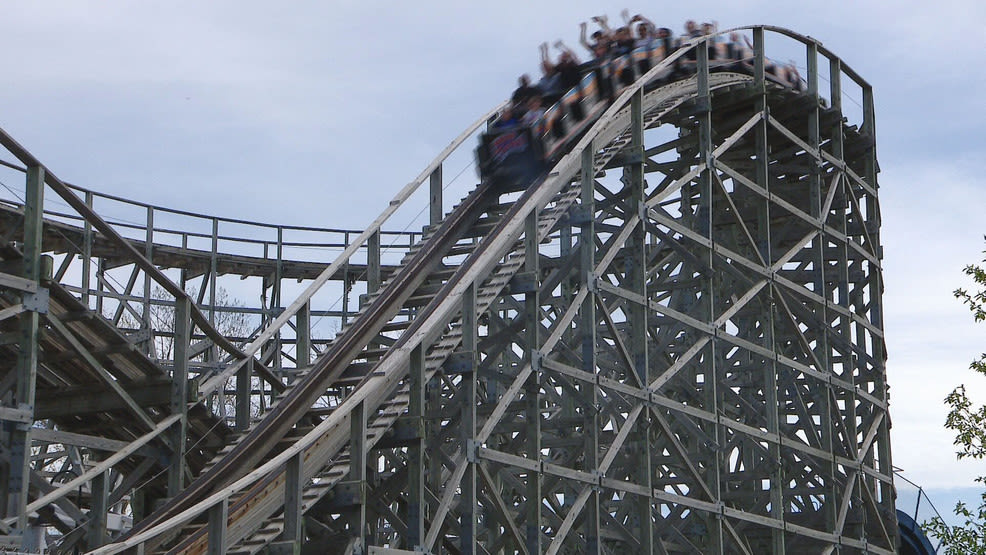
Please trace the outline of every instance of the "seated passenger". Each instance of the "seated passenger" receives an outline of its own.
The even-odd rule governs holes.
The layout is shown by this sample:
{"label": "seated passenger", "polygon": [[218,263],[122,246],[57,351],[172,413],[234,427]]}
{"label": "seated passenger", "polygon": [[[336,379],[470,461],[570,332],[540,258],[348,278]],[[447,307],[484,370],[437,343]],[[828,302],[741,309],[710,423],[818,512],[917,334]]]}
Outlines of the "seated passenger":
{"label": "seated passenger", "polygon": [[634,48],[642,48],[640,47],[650,48],[655,39],[658,38],[656,26],[648,19],[641,14],[637,14],[630,19],[630,25],[637,23]]}
{"label": "seated passenger", "polygon": [[530,78],[526,73],[518,79],[518,87],[512,95],[511,100],[514,108],[526,109],[527,102],[531,97],[540,96],[541,92],[540,90],[530,84]]}
{"label": "seated passenger", "polygon": [[704,36],[710,36],[707,42],[708,46],[708,58],[710,61],[719,59],[719,39],[715,36],[717,32],[717,24],[714,22],[710,23],[706,22],[701,25],[701,34]]}
{"label": "seated passenger", "polygon": [[541,134],[542,130],[539,127],[542,121],[546,111],[542,104],[542,100],[539,95],[528,98],[526,105],[526,112],[521,120],[521,124],[533,128],[536,134]]}
{"label": "seated passenger", "polygon": [[581,64],[576,54],[560,40],[555,42],[554,46],[561,51],[557,64],[554,65],[554,69],[558,72],[560,85],[566,91],[571,89],[580,85],[582,76],[580,66]]}
{"label": "seated passenger", "polygon": [[798,92],[807,92],[807,87],[801,77],[795,62],[793,60],[784,66],[784,77],[786,81],[792,89]]}
{"label": "seated passenger", "polygon": [[[702,36],[702,32],[694,20],[687,20],[684,26],[685,32],[679,40],[677,47],[682,48],[692,39]],[[688,73],[694,73],[696,68],[697,60],[697,49],[691,48],[682,58],[679,68]]]}
{"label": "seated passenger", "polygon": [[660,61],[673,53],[676,48],[676,40],[670,28],[659,28],[657,31],[657,39],[659,43],[658,50],[658,56],[657,60]]}
{"label": "seated passenger", "polygon": [[682,40],[685,40],[698,37],[702,35],[702,33],[700,29],[694,20],[687,20],[684,25],[685,33],[682,37]]}
{"label": "seated passenger", "polygon": [[726,58],[739,62],[748,61],[752,60],[753,56],[752,49],[748,49],[744,41],[748,44],[748,40],[738,32],[735,31],[730,33],[728,39],[725,44],[725,50]]}
{"label": "seated passenger", "polygon": [[561,41],[557,41],[554,45],[562,51],[557,63],[551,63],[547,42],[540,45],[542,71],[543,69],[545,86],[540,87],[545,104],[550,106],[556,102],[566,93],[574,87],[580,86],[581,80],[581,73],[580,64],[574,52]]}
{"label": "seated passenger", "polygon": [[625,55],[632,51],[634,44],[634,40],[630,33],[629,27],[624,26],[618,28],[613,35],[613,39],[614,55],[619,56]]}
{"label": "seated passenger", "polygon": [[612,56],[614,59],[614,66],[613,71],[621,84],[625,86],[631,85],[635,78],[634,73],[634,65],[629,57],[633,50],[635,41],[631,35],[628,27],[620,27],[614,34],[614,47],[612,51]]}
{"label": "seated passenger", "polygon": [[630,19],[630,24],[637,23],[634,44],[634,49],[638,51],[642,50],[645,54],[635,57],[638,73],[642,75],[649,71],[652,66],[652,58],[656,58],[656,52],[658,46],[656,28],[648,19],[638,13]]}
{"label": "seated passenger", "polygon": [[495,121],[491,127],[494,129],[509,129],[518,126],[520,122],[517,117],[513,107],[507,107],[500,115],[500,117]]}
{"label": "seated passenger", "polygon": [[597,23],[603,28],[592,33],[593,42],[590,42],[586,39],[587,25],[584,21],[580,25],[580,43],[593,55],[594,59],[599,60],[605,58],[609,51],[612,41],[612,34],[607,24],[607,20],[605,16],[596,16],[591,19]]}

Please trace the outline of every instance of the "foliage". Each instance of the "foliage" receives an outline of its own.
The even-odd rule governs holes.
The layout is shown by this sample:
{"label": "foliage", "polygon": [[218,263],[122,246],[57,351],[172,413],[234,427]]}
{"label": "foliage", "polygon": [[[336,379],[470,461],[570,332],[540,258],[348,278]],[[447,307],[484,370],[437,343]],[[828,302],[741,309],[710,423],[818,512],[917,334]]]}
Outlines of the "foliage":
{"label": "foliage", "polygon": [[[947,555],[970,554],[986,554],[986,491],[983,491],[978,509],[971,509],[961,502],[957,502],[954,513],[963,524],[951,526],[938,517],[924,524],[926,530],[941,541],[941,552]],[[945,425],[956,433],[954,444],[958,447],[957,458],[986,459],[986,405],[976,406],[968,396],[964,383],[955,388],[944,400],[950,408]],[[986,271],[981,266],[968,265],[963,272],[972,278],[979,289],[973,293],[961,288],[955,290],[954,295],[972,312],[976,322],[986,321]],[[970,363],[970,369],[986,376],[986,353]],[[986,477],[979,477],[977,481],[986,485]]]}

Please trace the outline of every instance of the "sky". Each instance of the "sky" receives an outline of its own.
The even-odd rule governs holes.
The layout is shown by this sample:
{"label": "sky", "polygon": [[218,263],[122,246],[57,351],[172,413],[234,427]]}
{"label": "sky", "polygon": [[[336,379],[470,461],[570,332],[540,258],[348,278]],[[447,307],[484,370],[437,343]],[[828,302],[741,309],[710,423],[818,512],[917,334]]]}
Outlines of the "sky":
{"label": "sky", "polygon": [[[885,311],[894,462],[909,479],[924,487],[940,510],[947,512],[957,498],[972,499],[975,476],[986,474],[986,461],[956,461],[942,400],[957,385],[965,382],[976,400],[986,403],[986,378],[969,372],[967,364],[986,349],[986,324],[977,324],[951,293],[957,286],[971,287],[961,268],[984,259],[986,181],[979,167],[985,153],[986,106],[981,52],[986,41],[986,4],[979,0],[803,2],[739,0],[660,3],[569,0],[477,2],[297,1],[293,2],[68,0],[6,2],[0,20],[0,125],[62,179],[101,192],[183,210],[265,222],[360,229],[371,222],[397,190],[417,175],[464,128],[510,94],[520,73],[537,74],[537,44],[562,39],[576,47],[579,23],[604,12],[615,21],[623,7],[679,32],[685,19],[716,20],[722,28],[754,24],[779,25],[818,39],[873,85],[877,114],[885,283]],[[446,168],[446,177],[464,170],[462,180],[475,178],[470,168]]]}

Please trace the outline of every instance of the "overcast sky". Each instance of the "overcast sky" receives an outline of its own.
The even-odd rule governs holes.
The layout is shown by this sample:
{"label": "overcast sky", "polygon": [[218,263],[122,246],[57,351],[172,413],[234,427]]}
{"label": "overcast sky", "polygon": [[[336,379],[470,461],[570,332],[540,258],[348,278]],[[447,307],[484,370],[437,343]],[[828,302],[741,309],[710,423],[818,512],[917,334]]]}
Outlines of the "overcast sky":
{"label": "overcast sky", "polygon": [[614,21],[624,6],[678,32],[686,19],[717,20],[722,28],[752,24],[780,25],[819,39],[874,86],[877,112],[886,292],[885,300],[894,461],[911,479],[931,490],[940,509],[949,510],[957,490],[973,486],[972,477],[986,473],[986,462],[956,461],[941,399],[963,381],[986,403],[986,378],[970,373],[967,363],[986,349],[986,325],[977,325],[950,292],[966,282],[960,269],[984,257],[986,182],[981,172],[986,124],[982,54],[986,39],[986,5],[980,0],[821,2],[753,1],[658,3],[612,3],[583,1],[431,2],[365,1],[328,2],[49,0],[40,2],[4,2],[0,28],[0,69],[0,124],[62,179],[94,190],[165,206],[243,219],[331,227],[362,228],[469,123],[510,94],[519,73],[537,73],[537,44],[561,38],[575,47],[579,21],[604,12]]}

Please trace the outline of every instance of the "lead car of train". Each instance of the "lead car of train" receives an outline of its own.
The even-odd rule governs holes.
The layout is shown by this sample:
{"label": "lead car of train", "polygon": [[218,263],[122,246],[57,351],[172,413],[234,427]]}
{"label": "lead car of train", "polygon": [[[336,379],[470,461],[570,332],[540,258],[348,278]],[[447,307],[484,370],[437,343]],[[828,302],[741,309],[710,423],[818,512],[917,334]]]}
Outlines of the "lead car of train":
{"label": "lead car of train", "polygon": [[[650,45],[639,47],[627,54],[610,59],[602,63],[590,62],[581,66],[582,78],[578,85],[565,92],[534,125],[498,125],[499,114],[490,120],[487,131],[481,135],[476,154],[480,177],[501,192],[522,190],[541,177],[550,167],[604,112],[621,92],[671,53],[669,40],[655,39]],[[709,46],[710,71],[733,71],[752,74],[752,53],[732,43],[719,43]],[[691,48],[669,67],[656,74],[648,87],[656,87],[694,74],[696,48],[685,44],[682,48]],[[800,90],[802,84],[796,70],[779,67],[767,61],[768,79]]]}

